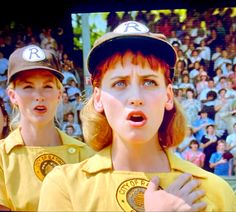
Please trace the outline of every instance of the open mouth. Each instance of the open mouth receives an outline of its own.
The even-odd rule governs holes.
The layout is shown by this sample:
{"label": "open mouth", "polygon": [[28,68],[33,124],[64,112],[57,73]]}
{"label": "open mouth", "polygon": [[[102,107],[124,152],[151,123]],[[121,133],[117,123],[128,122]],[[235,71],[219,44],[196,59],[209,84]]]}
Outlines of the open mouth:
{"label": "open mouth", "polygon": [[39,112],[44,112],[48,109],[44,106],[37,106],[33,109]]}
{"label": "open mouth", "polygon": [[140,115],[132,115],[130,118],[131,121],[136,122],[142,122],[144,119],[144,117]]}
{"label": "open mouth", "polygon": [[145,115],[142,111],[134,111],[130,113],[129,114],[127,118],[127,119],[129,122],[131,126],[140,127],[144,125],[146,123],[147,119]]}

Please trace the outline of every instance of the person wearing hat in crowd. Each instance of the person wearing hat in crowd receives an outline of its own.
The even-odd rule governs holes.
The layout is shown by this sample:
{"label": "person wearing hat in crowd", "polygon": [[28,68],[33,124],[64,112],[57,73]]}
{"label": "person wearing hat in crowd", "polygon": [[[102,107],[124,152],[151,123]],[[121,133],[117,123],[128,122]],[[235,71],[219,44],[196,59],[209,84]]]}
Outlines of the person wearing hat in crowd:
{"label": "person wearing hat in crowd", "polygon": [[197,120],[196,120],[192,123],[193,131],[197,141],[200,142],[204,134],[205,135],[206,133],[206,126],[208,126],[210,124],[215,124],[215,121],[212,119],[208,117],[208,109],[206,107],[202,107],[202,108],[199,112],[199,116]]}
{"label": "person wearing hat in crowd", "polygon": [[62,86],[61,82],[63,77],[57,58],[50,50],[46,50],[34,45],[29,45],[15,50],[10,56],[9,60],[7,92],[13,105],[15,111],[15,116],[12,122],[12,132],[0,143],[0,210],[23,211],[36,211],[38,206],[40,188],[44,178],[55,166],[67,163],[74,163],[79,162],[93,155],[94,151],[84,143],[69,136],[55,127],[55,114],[62,95]]}
{"label": "person wearing hat in crowd", "polygon": [[208,88],[208,79],[209,77],[206,71],[201,71],[199,74],[199,78],[200,78],[198,82],[196,82],[196,86],[197,94],[199,95],[204,89]]}
{"label": "person wearing hat in crowd", "polygon": [[214,172],[214,170],[213,168],[209,166],[209,160],[211,156],[215,151],[216,153],[217,143],[220,138],[220,137],[216,135],[216,129],[215,124],[211,123],[209,123],[205,128],[205,133],[202,137],[200,142],[200,146],[203,151],[203,152],[205,155],[205,159],[204,163],[203,168],[204,169],[210,172]]}
{"label": "person wearing hat in crowd", "polygon": [[[84,138],[87,143],[99,152],[94,156],[78,164],[67,164],[62,167],[56,167],[48,174],[44,180],[40,194],[39,211],[158,211],[187,211],[192,210],[196,211],[203,210],[236,210],[236,198],[230,186],[221,178],[205,171],[191,163],[175,156],[171,148],[176,146],[185,138],[186,121],[180,106],[174,98],[172,88],[171,71],[176,61],[176,52],[166,40],[163,34],[152,34],[145,25],[134,21],[128,21],[120,24],[113,32],[107,33],[96,41],[88,57],[88,69],[91,74],[91,79],[93,87],[93,93],[81,111],[81,116]],[[222,190],[222,194],[214,190],[216,184]],[[89,190],[90,198],[86,197]]]}

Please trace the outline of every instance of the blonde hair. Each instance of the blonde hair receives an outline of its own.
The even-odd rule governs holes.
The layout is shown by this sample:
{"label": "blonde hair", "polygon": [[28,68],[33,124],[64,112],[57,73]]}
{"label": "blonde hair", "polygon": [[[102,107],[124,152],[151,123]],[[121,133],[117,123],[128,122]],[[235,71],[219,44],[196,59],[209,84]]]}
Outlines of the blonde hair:
{"label": "blonde hair", "polygon": [[[11,131],[15,129],[19,126],[20,114],[19,110],[17,106],[18,105],[11,104],[12,109],[12,113],[10,117],[10,125],[9,123],[10,129]],[[56,85],[59,90],[63,91],[63,86],[59,79],[56,77],[55,76],[56,80]],[[10,82],[7,88],[8,89],[13,89],[14,91],[15,87],[15,80],[14,80]],[[55,121],[58,125],[60,123],[58,122],[56,117],[55,116]]]}
{"label": "blonde hair", "polygon": [[[97,151],[102,149],[112,143],[112,130],[107,120],[105,115],[96,111],[94,107],[93,96],[92,95],[80,112],[80,116],[82,123],[82,127],[84,139],[91,147]],[[140,52],[135,52],[127,51],[123,53],[118,52],[99,64],[96,69],[96,74],[92,78],[92,83],[94,87],[100,87],[102,78],[105,72],[115,66],[115,64],[120,60],[122,66],[127,58],[131,59],[132,64],[139,65],[145,68],[145,65],[149,65],[153,70],[160,71],[164,74],[165,78],[166,85],[170,84],[169,74],[170,71],[168,65],[163,61],[159,59],[152,55],[144,55]],[[159,143],[164,149],[175,146],[182,142],[186,134],[187,124],[186,119],[179,103],[174,99],[174,108],[169,111],[165,110],[164,117],[161,125],[158,131]]]}

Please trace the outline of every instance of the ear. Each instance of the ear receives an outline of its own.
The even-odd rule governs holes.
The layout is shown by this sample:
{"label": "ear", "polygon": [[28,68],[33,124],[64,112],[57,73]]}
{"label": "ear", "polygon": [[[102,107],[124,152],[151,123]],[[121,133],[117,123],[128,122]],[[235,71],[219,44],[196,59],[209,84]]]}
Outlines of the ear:
{"label": "ear", "polygon": [[101,90],[99,88],[95,87],[94,90],[93,96],[94,100],[94,107],[97,112],[102,113],[103,111],[103,105],[101,99]]}
{"label": "ear", "polygon": [[8,123],[7,124],[7,119],[8,119],[5,115],[4,120],[3,127],[6,127]]}
{"label": "ear", "polygon": [[62,99],[62,95],[63,91],[61,90],[59,90],[58,97],[58,101],[59,103]]}
{"label": "ear", "polygon": [[174,105],[174,95],[173,91],[172,86],[170,83],[167,87],[167,100],[165,104],[165,109],[168,110],[168,111],[173,109]]}
{"label": "ear", "polygon": [[17,105],[17,101],[15,93],[16,92],[12,89],[7,89],[7,93],[9,97],[11,102],[13,105]]}

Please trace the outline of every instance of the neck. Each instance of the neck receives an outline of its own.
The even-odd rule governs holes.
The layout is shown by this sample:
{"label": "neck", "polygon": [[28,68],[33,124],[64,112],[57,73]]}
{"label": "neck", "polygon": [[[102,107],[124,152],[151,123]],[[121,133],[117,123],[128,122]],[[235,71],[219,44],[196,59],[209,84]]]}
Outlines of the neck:
{"label": "neck", "polygon": [[130,143],[123,141],[119,138],[113,140],[112,149],[112,156],[113,168],[116,170],[130,171],[147,172],[169,172],[170,170],[168,159],[165,152],[161,148],[157,139],[154,139],[151,141],[140,143]]}
{"label": "neck", "polygon": [[54,146],[61,145],[61,140],[59,135],[55,127],[56,126],[47,126],[39,127],[27,124],[29,125],[25,126],[27,127],[20,125],[20,129],[22,137],[26,146]]}

